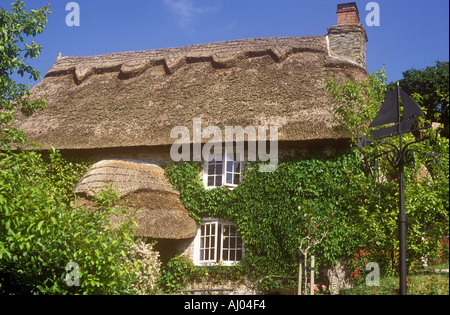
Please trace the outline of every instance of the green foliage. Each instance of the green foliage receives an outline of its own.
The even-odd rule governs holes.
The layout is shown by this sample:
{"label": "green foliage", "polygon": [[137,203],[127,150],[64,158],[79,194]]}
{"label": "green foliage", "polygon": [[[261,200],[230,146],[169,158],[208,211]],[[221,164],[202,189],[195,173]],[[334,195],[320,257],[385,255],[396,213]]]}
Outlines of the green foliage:
{"label": "green foliage", "polygon": [[[74,201],[73,188],[90,164],[85,162],[63,159],[58,151],[53,149],[44,157],[36,152],[20,150],[21,146],[36,147],[29,143],[22,131],[10,126],[14,121],[14,112],[19,109],[26,117],[45,107],[45,100],[30,100],[28,88],[22,84],[17,84],[11,76],[16,73],[22,76],[28,73],[36,81],[41,75],[26,63],[26,59],[38,57],[42,48],[33,41],[30,45],[25,42],[26,37],[33,37],[43,32],[49,11],[47,7],[26,12],[24,3],[18,0],[12,4],[11,14],[1,7],[0,14],[0,181],[0,294],[102,294],[153,293],[159,266],[156,254],[149,244],[134,241],[133,234],[136,223],[129,217],[127,208],[117,206],[118,194],[109,186],[94,199],[98,212],[71,206]],[[65,268],[70,262],[79,265],[80,286],[70,286],[65,282],[69,271]],[[119,215],[128,219],[113,227],[109,218]]]}
{"label": "green foliage", "polygon": [[[308,157],[281,162],[274,173],[260,173],[256,164],[247,164],[244,173],[244,181],[232,191],[224,188],[205,190],[198,176],[200,169],[200,165],[191,163],[173,164],[165,170],[170,180],[179,191],[181,200],[194,217],[198,218],[212,216],[236,222],[240,233],[245,242],[245,253],[244,266],[253,279],[265,279],[269,275],[295,275],[298,269],[299,246],[302,238],[307,235],[309,225],[314,221],[322,223],[316,233],[322,235],[326,226],[330,229],[327,237],[320,245],[313,249],[312,253],[317,255],[323,265],[337,261],[342,256],[351,255],[359,238],[356,230],[352,230],[348,211],[356,211],[345,204],[345,192],[351,189],[351,171],[358,172],[358,156],[351,152],[331,157],[326,156]],[[344,243],[342,237],[348,238]]]}
{"label": "green foliage", "polygon": [[[448,137],[448,126],[449,118],[448,111],[449,103],[448,99],[449,91],[449,61],[436,61],[435,66],[429,66],[423,69],[418,70],[413,68],[402,73],[404,78],[400,80],[400,87],[406,92],[411,95],[415,93],[419,94],[425,111],[427,120],[443,123],[445,126],[444,136]],[[389,88],[392,89],[397,85],[394,83],[390,83]]]}
{"label": "green foliage", "polygon": [[[425,156],[416,153],[416,160],[415,167],[405,169],[406,187],[405,211],[408,217],[408,233],[407,237],[409,266],[413,269],[418,257],[436,254],[441,236],[448,231],[449,214],[448,197],[449,186],[448,167],[449,146],[448,139],[438,136],[434,145],[427,141],[415,144],[410,148],[423,152],[434,152],[438,154],[440,163],[437,167]],[[357,190],[362,192],[365,196],[359,210],[360,216],[368,225],[366,231],[377,235],[376,244],[384,244],[376,251],[385,250],[391,263],[386,262],[383,269],[389,273],[397,267],[398,261],[397,253],[398,249],[397,235],[397,212],[398,186],[397,171],[388,163],[387,159],[380,158],[375,164],[367,164],[365,176],[356,176],[354,180]],[[369,75],[368,83],[357,83],[347,82],[340,86],[330,81],[327,87],[338,101],[338,107],[335,114],[336,119],[355,140],[357,131],[361,134],[368,134],[367,127],[378,111],[384,98],[386,90],[384,71]],[[365,161],[383,152],[380,146],[373,145],[359,151]],[[418,134],[407,134],[403,136],[404,143],[416,142]],[[431,122],[425,116],[418,119],[418,127],[428,126]],[[371,113],[365,117],[359,117],[360,107],[366,107],[365,112]],[[423,97],[416,93],[412,96],[420,105]],[[397,139],[384,139],[385,142],[396,144]],[[371,95],[365,98],[360,95]],[[360,91],[365,93],[357,93],[352,91]],[[427,108],[421,107],[426,112]]]}
{"label": "green foliage", "polygon": [[[449,295],[449,277],[448,273],[439,274],[411,273],[407,277],[408,295]],[[363,283],[354,287],[354,288],[346,290],[341,290],[339,294],[342,295],[399,295],[399,278],[395,276],[388,276],[380,278],[380,286],[374,286],[370,287]]]}
{"label": "green foliage", "polygon": [[219,263],[209,267],[196,266],[184,255],[174,257],[165,264],[161,269],[161,275],[158,281],[159,289],[165,293],[176,293],[176,291],[186,289],[186,285],[195,281],[198,281],[212,283],[222,283],[227,280],[233,281],[242,280],[246,276],[245,269],[242,265],[230,266],[225,266]]}
{"label": "green foliage", "polygon": [[[113,214],[126,214],[124,209],[114,207],[118,195],[110,188],[100,193],[94,201],[99,210],[96,212],[70,206],[67,190],[77,182],[88,165],[74,167],[59,156],[58,152],[53,152],[46,162],[38,153],[24,151],[19,153],[0,153],[0,281],[3,294],[103,294],[134,293],[130,285],[138,280],[129,271],[132,265],[123,263],[129,257],[130,247],[133,242],[133,222],[127,221],[112,229],[108,218]],[[68,287],[65,282],[66,264],[74,262],[80,266],[80,286]],[[55,165],[60,166],[59,173],[53,173]]]}
{"label": "green foliage", "polygon": [[[0,153],[0,294],[150,294],[156,291],[155,285],[159,270],[158,255],[149,244],[135,241],[133,235],[136,224],[130,217],[130,212],[125,206],[120,206],[117,192],[111,187],[107,187],[94,198],[96,211],[71,206],[75,201],[71,191],[90,164],[64,160],[58,151],[53,151],[45,158],[34,152],[23,151],[18,153]],[[67,286],[66,281],[66,265],[72,262],[78,264],[80,269],[80,286]],[[113,226],[110,222],[110,217],[119,215],[129,219]]]}
{"label": "green foliage", "polygon": [[[197,163],[173,164],[166,168],[166,173],[174,187],[180,191],[180,199],[194,218],[215,217],[235,222],[244,241],[245,255],[242,265],[250,277],[260,281],[260,288],[268,291],[277,286],[277,281],[270,279],[269,275],[295,276],[298,271],[299,246],[304,238],[312,233],[313,238],[318,239],[327,232],[322,242],[312,248],[310,253],[316,256],[317,264],[322,267],[336,263],[339,259],[346,258],[350,263],[361,250],[366,250],[379,265],[383,274],[395,274],[398,264],[397,212],[398,198],[398,185],[395,173],[389,165],[379,161],[378,169],[366,167],[365,159],[380,149],[375,147],[364,150],[355,149],[330,155],[312,155],[281,161],[274,173],[262,173],[258,171],[258,164],[248,163],[245,168],[243,182],[233,190],[222,188],[205,191],[199,175],[203,166]],[[438,137],[436,145],[431,149],[429,143],[416,144],[414,149],[426,151],[433,149],[439,154],[440,166],[434,166],[427,158],[417,157],[416,168],[406,170],[406,212],[408,216],[408,259],[410,267],[423,256],[436,254],[442,234],[448,231],[448,139]],[[336,119],[355,141],[357,132],[366,134],[368,124],[375,116],[380,107],[387,89],[384,71],[369,76],[368,82],[360,83],[348,82],[341,86],[330,81],[328,87],[338,102]],[[414,140],[414,135],[408,135],[406,141]],[[428,178],[422,175],[428,172]]]}
{"label": "green foliage", "polygon": [[40,79],[40,73],[26,63],[27,59],[37,58],[42,50],[42,46],[38,45],[33,41],[29,45],[26,41],[27,37],[34,37],[38,34],[43,33],[47,19],[47,15],[51,13],[48,7],[28,12],[25,11],[25,6],[22,1],[18,0],[12,4],[11,12],[6,11],[4,8],[0,8],[0,123],[0,144],[5,150],[9,149],[8,144],[13,143],[17,146],[26,142],[24,134],[16,128],[10,126],[14,120],[13,115],[15,110],[20,110],[24,115],[29,116],[37,111],[46,108],[46,101],[42,99],[34,100],[30,100],[28,87],[23,84],[19,84],[14,80],[12,75],[16,73],[21,76],[28,74],[30,78],[36,80]]}
{"label": "green foliage", "polygon": [[348,81],[341,85],[339,85],[330,79],[327,83],[327,89],[333,97],[336,102],[336,106],[334,116],[334,120],[339,123],[338,129],[345,131],[354,141],[358,134],[363,135],[368,134],[368,126],[375,117],[381,103],[384,99],[387,89],[386,83],[387,79],[383,69],[375,73],[371,74],[366,82],[358,83]]}
{"label": "green foliage", "polygon": [[160,276],[160,269],[161,263],[159,259],[159,253],[154,248],[154,243],[147,243],[143,240],[136,240],[131,244],[131,248],[127,255],[128,256],[125,260],[125,264],[130,264],[131,268],[128,272],[132,274],[135,279],[132,283],[132,289],[141,295],[148,295],[155,294],[159,291],[158,284],[158,280]]}
{"label": "green foliage", "polygon": [[181,255],[173,258],[164,265],[161,269],[161,275],[158,280],[159,288],[162,292],[169,293],[176,293],[177,290],[185,289],[185,285],[192,279],[192,274],[195,268],[192,262],[190,262],[186,256]]}

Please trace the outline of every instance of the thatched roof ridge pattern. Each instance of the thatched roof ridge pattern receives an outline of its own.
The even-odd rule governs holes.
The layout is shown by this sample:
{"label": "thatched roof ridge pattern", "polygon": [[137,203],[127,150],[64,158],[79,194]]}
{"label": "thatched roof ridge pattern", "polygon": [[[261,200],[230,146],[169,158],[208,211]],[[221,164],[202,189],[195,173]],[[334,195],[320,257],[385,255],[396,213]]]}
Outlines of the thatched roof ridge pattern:
{"label": "thatched roof ridge pattern", "polygon": [[183,47],[131,52],[116,53],[104,55],[84,57],[66,57],[58,58],[52,68],[47,72],[46,76],[55,76],[73,74],[75,82],[79,84],[94,74],[99,74],[113,72],[119,72],[119,77],[126,79],[142,74],[148,68],[154,66],[163,66],[166,74],[172,74],[186,64],[191,64],[203,62],[209,62],[215,69],[230,68],[236,65],[241,60],[269,55],[276,62],[281,62],[293,54],[308,51],[323,52],[326,48],[323,36],[305,36],[307,37],[264,38],[230,41],[207,44],[201,44]]}

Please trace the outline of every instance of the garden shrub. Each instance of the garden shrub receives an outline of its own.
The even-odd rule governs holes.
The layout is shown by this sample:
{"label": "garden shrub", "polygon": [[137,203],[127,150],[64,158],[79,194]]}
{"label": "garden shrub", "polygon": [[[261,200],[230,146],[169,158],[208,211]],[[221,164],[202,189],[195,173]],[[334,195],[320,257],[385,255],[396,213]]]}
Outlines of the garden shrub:
{"label": "garden shrub", "polygon": [[[135,242],[133,234],[136,223],[130,219],[113,228],[108,218],[113,214],[127,215],[126,209],[116,206],[119,194],[111,187],[107,187],[94,198],[98,212],[71,206],[74,201],[73,188],[90,163],[73,163],[62,158],[59,152],[53,150],[46,159],[36,152],[21,151],[0,153],[0,294],[132,294],[153,292],[155,279],[158,275],[158,267],[157,256],[149,246]],[[80,286],[68,286],[65,279],[69,272],[65,268],[69,263],[75,263],[79,266]]]}

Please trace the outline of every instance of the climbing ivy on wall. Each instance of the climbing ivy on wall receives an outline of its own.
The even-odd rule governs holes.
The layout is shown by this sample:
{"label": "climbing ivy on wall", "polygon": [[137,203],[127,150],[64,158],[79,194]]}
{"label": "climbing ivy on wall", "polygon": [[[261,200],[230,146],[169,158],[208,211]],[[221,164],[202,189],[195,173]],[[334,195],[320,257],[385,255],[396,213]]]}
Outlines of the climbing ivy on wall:
{"label": "climbing ivy on wall", "polygon": [[245,243],[245,258],[243,263],[257,279],[267,275],[295,275],[297,271],[300,240],[304,237],[312,220],[320,223],[315,233],[317,237],[328,230],[327,236],[321,244],[311,250],[323,265],[335,263],[340,257],[351,256],[360,245],[361,239],[360,232],[354,221],[358,219],[358,209],[350,199],[358,197],[348,193],[356,189],[354,177],[363,174],[360,167],[361,163],[357,151],[340,153],[333,157],[328,156],[300,157],[296,159],[282,161],[274,173],[260,173],[256,164],[247,164],[244,173],[244,180],[234,191],[223,188],[205,190],[199,175],[202,167],[199,163],[172,164],[166,170],[169,180],[180,193],[180,199],[194,218],[199,219],[203,217],[217,217],[235,222]]}
{"label": "climbing ivy on wall", "polygon": [[[244,179],[234,191],[223,187],[206,191],[199,175],[202,167],[199,163],[171,164],[166,170],[169,180],[180,193],[180,199],[193,217],[199,220],[203,217],[215,217],[235,222],[244,241],[245,253],[243,264],[250,276],[258,280],[265,279],[271,275],[295,276],[298,271],[299,246],[302,239],[308,235],[308,226],[315,222],[320,223],[312,236],[318,238],[327,230],[326,236],[320,244],[312,248],[310,253],[315,255],[320,268],[333,265],[343,258],[350,262],[361,249],[371,248],[371,259],[379,264],[383,273],[392,273],[396,271],[398,246],[397,233],[397,182],[378,182],[365,172],[360,151],[355,149],[330,156],[320,155],[299,157],[281,162],[274,173],[260,173],[257,164],[247,164],[244,170]],[[421,256],[432,253],[438,249],[438,241],[448,227],[448,203],[442,197],[442,192],[430,181],[424,183],[411,180],[410,187],[411,194],[407,207],[409,227],[408,234],[408,258],[411,263],[419,260]]]}
{"label": "climbing ivy on wall", "polygon": [[[398,262],[398,238],[397,223],[398,185],[394,173],[382,164],[377,177],[372,170],[367,169],[364,159],[372,153],[356,148],[329,155],[323,154],[306,155],[281,161],[274,173],[260,173],[258,164],[248,163],[244,170],[244,179],[234,191],[224,187],[211,190],[205,190],[200,177],[202,165],[198,163],[172,164],[165,169],[171,183],[180,193],[180,199],[193,218],[215,217],[235,222],[244,241],[245,251],[243,266],[247,269],[249,276],[263,282],[271,275],[295,276],[298,271],[299,246],[302,240],[313,232],[312,237],[318,239],[327,232],[322,242],[311,249],[310,254],[315,255],[319,268],[333,265],[343,258],[351,263],[362,249],[368,255],[365,259],[379,264],[383,274],[396,273]],[[408,265],[412,269],[422,256],[436,256],[442,235],[448,232],[448,139],[438,137],[435,149],[440,158],[440,165],[436,167],[424,159],[418,159],[416,168],[407,170],[406,212],[408,216]],[[381,95],[385,93],[385,76],[380,72],[370,76],[367,83],[347,83],[341,86],[330,82],[329,89],[339,103],[336,120],[356,139],[355,132],[375,115],[383,99]],[[429,173],[429,177],[420,174],[425,169]],[[266,289],[274,284],[266,282]],[[361,107],[355,109],[355,104]]]}

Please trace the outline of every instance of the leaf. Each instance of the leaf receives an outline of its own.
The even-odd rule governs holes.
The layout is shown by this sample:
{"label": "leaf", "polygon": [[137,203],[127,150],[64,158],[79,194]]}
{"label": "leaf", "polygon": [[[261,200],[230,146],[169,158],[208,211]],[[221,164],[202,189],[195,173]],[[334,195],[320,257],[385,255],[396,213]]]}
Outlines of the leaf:
{"label": "leaf", "polygon": [[43,220],[39,222],[36,228],[38,228],[36,229],[42,233],[42,227],[45,222],[44,220]]}

